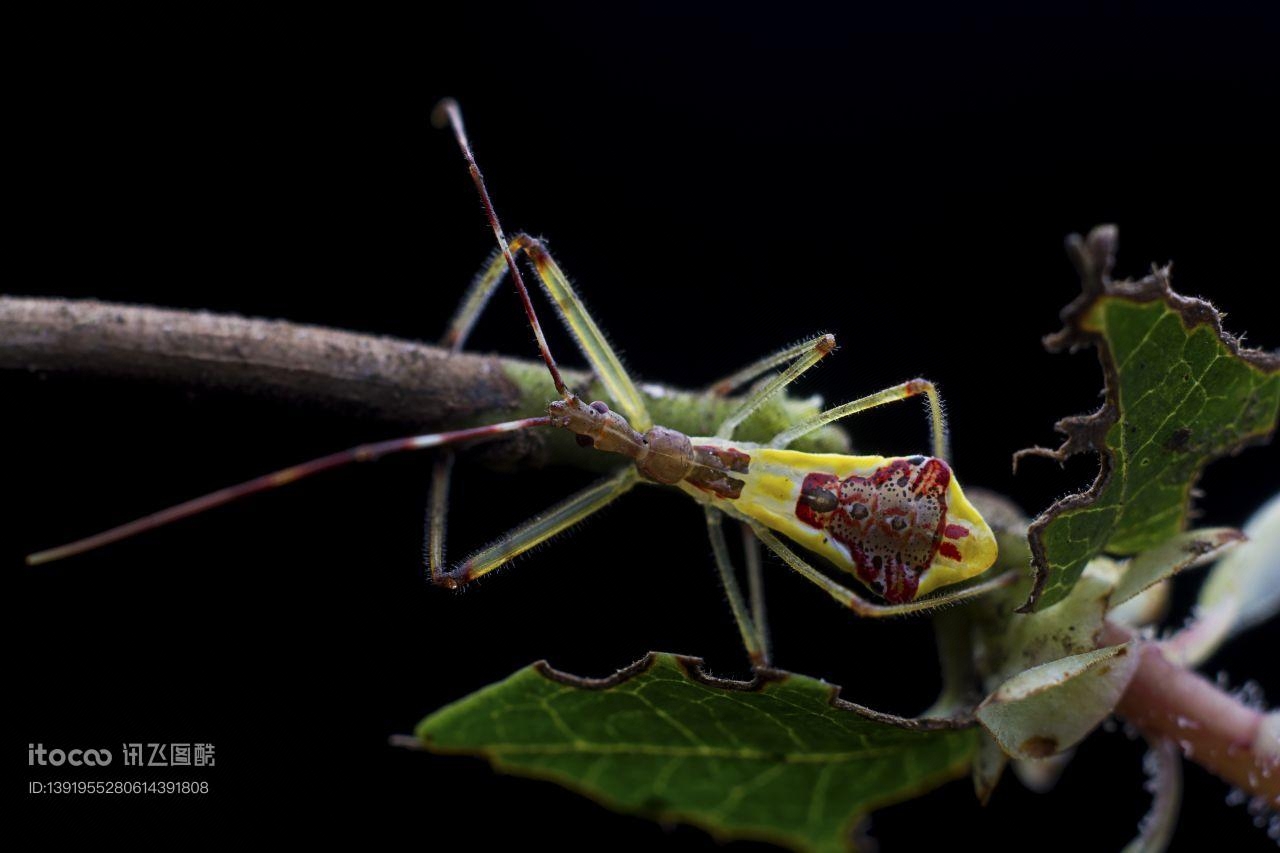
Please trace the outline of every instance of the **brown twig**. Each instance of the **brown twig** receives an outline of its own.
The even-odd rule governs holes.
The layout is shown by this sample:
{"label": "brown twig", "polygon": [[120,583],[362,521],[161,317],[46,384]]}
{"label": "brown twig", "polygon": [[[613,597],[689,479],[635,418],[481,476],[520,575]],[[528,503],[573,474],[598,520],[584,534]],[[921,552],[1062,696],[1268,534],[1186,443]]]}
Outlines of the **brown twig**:
{"label": "brown twig", "polygon": [[490,357],[449,353],[441,348],[387,338],[285,322],[90,301],[10,297],[0,297],[0,368],[84,372],[130,378],[215,387],[302,400],[352,409],[374,418],[428,426],[510,410],[520,403],[520,391]]}
{"label": "brown twig", "polygon": [[[540,414],[555,393],[542,363],[506,357],[458,353],[421,343],[281,321],[93,301],[0,296],[0,369],[76,372],[227,390],[299,401],[420,431],[455,429]],[[709,434],[736,403],[733,399],[656,386],[645,386],[646,400],[656,421],[689,434]],[[487,462],[503,466],[560,462],[595,469],[612,462],[603,454],[582,453],[568,437],[557,432],[525,435],[486,454]],[[840,451],[849,445],[840,429],[826,428],[805,449]],[[817,412],[814,403],[785,399],[779,402],[785,422],[794,422]],[[604,396],[583,371],[564,371],[566,382],[584,396]]]}

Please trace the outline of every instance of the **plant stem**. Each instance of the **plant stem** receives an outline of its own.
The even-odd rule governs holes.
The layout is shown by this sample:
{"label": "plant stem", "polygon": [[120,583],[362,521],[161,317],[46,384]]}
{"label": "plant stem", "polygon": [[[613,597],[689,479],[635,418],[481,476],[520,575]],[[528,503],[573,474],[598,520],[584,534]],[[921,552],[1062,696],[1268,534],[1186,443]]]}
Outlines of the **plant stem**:
{"label": "plant stem", "polygon": [[[1251,795],[1262,797],[1274,807],[1280,805],[1280,732],[1275,715],[1251,707],[1197,673],[1169,661],[1159,643],[1141,645],[1139,666],[1115,711],[1154,743],[1166,738],[1177,744],[1186,757]],[[1108,622],[1105,643],[1122,642],[1131,633],[1127,630]]]}
{"label": "plant stem", "polygon": [[[555,392],[541,363],[506,357],[456,353],[436,346],[283,321],[91,301],[0,296],[0,369],[67,371],[213,388],[301,401],[422,431],[460,428],[542,414]],[[655,421],[691,435],[708,435],[736,404],[734,399],[652,385],[642,387]],[[554,462],[598,469],[612,461],[604,454],[583,453],[568,436],[555,433],[506,442],[486,456],[486,462],[502,466],[536,465]],[[778,429],[816,413],[814,402],[781,400],[773,419],[785,421]],[[842,430],[829,427],[802,449],[838,452],[849,446]],[[585,372],[565,370],[566,382],[587,400],[604,396]],[[752,423],[739,436],[748,440],[765,440],[773,434],[751,434]],[[757,433],[769,427],[760,420],[753,425]]]}

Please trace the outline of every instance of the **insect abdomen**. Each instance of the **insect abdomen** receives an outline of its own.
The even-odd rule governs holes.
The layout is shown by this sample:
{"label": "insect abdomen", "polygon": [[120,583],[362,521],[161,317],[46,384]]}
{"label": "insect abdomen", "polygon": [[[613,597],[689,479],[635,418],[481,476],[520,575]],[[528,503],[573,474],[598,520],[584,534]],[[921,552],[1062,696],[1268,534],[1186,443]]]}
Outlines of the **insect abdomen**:
{"label": "insect abdomen", "polygon": [[847,571],[891,603],[900,603],[984,572],[994,561],[997,547],[989,527],[964,496],[949,467],[942,460],[920,456],[900,458],[864,457],[759,449],[753,455],[751,473],[735,507],[741,513],[771,527]]}

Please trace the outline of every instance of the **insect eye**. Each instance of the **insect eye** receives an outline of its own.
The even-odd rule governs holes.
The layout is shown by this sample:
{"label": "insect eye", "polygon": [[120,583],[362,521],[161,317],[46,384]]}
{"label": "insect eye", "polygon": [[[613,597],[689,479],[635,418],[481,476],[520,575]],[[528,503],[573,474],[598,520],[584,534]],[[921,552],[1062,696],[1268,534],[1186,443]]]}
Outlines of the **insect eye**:
{"label": "insect eye", "polygon": [[861,503],[855,503],[850,506],[849,511],[850,516],[855,519],[860,520],[867,518],[870,513],[868,506]]}
{"label": "insect eye", "polygon": [[610,410],[607,404],[602,401],[595,401],[590,404],[590,408],[601,414],[607,414]]}
{"label": "insect eye", "polygon": [[908,525],[907,520],[900,516],[896,516],[890,519],[890,527],[895,531],[903,531]]}
{"label": "insect eye", "polygon": [[923,465],[926,461],[926,457],[919,455],[915,455],[907,458],[907,460],[910,463],[917,466]]}

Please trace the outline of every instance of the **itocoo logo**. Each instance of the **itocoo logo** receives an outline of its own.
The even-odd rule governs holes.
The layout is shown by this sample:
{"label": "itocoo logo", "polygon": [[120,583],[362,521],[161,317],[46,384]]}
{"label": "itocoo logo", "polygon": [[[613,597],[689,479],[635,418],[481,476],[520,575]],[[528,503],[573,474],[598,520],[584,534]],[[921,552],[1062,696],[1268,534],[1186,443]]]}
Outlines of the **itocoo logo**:
{"label": "itocoo logo", "polygon": [[109,765],[112,761],[112,755],[110,751],[105,749],[73,749],[66,751],[59,749],[46,750],[43,744],[28,744],[29,766],[61,766],[65,764],[73,766],[102,766]]}

